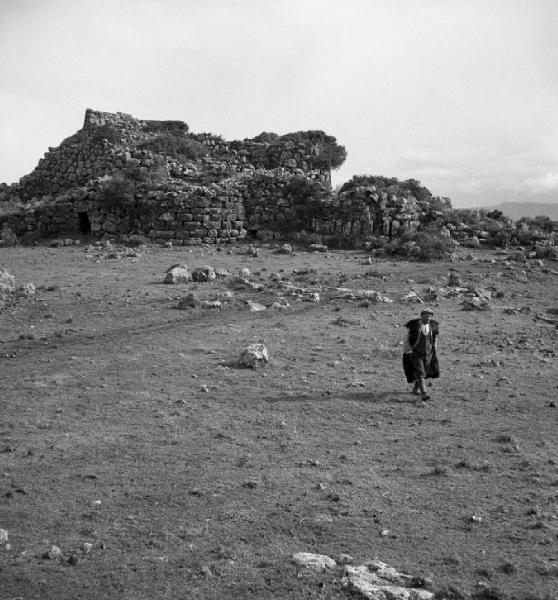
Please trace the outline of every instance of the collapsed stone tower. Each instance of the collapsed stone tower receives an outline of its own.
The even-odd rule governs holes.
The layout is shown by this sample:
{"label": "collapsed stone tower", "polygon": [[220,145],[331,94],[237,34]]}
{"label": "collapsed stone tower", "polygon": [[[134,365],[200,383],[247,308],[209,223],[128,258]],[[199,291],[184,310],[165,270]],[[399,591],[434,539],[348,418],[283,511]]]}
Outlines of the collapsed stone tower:
{"label": "collapsed stone tower", "polygon": [[325,236],[397,235],[401,230],[418,225],[424,208],[408,191],[392,187],[379,189],[367,180],[335,194],[331,193],[331,169],[341,165],[347,153],[334,137],[320,131],[308,131],[281,135],[263,133],[252,139],[229,141],[209,133],[191,133],[186,122],[141,120],[123,113],[107,113],[87,109],[82,129],[45,153],[35,170],[15,184],[0,188],[0,200],[16,200],[19,208],[0,220],[19,236],[31,234],[48,237],[79,232],[102,236],[141,234],[155,241],[172,241],[176,244],[225,243],[264,232],[273,237],[302,230]]}

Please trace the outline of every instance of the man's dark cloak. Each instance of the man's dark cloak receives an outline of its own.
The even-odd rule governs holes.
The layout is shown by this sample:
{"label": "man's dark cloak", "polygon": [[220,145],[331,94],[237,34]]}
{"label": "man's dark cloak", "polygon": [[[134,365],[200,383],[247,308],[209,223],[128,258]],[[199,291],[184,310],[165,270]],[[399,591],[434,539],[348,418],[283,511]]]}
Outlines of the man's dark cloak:
{"label": "man's dark cloak", "polygon": [[[430,323],[432,334],[432,357],[426,372],[426,378],[439,378],[440,374],[439,364],[437,356],[435,343],[439,332],[439,325],[437,321],[431,319]],[[420,327],[421,319],[413,319],[406,323],[405,327],[409,328],[409,341],[412,348],[416,345],[420,334]],[[413,383],[415,380],[413,367],[410,355],[404,353],[403,358],[403,368],[408,383]]]}

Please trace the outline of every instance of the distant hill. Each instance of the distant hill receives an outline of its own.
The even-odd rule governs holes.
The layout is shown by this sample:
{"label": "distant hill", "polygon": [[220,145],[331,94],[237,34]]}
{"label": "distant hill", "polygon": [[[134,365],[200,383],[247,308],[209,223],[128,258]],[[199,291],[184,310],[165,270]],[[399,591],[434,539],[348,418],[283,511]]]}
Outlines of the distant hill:
{"label": "distant hill", "polygon": [[540,203],[518,202],[505,202],[497,205],[484,207],[489,210],[500,210],[507,216],[515,220],[517,220],[522,217],[533,217],[543,215],[550,217],[553,220],[558,220],[558,202],[554,203]]}

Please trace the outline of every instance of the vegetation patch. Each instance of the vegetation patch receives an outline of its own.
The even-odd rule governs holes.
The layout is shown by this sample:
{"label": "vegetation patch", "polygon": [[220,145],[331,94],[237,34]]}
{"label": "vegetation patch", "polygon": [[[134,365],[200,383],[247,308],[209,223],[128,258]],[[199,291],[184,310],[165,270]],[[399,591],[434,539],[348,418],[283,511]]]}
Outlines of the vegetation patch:
{"label": "vegetation patch", "polygon": [[189,130],[189,126],[186,122],[177,120],[166,120],[162,121],[154,120],[147,120],[144,127],[146,132],[155,133],[159,133],[168,132],[172,134],[187,134]]}
{"label": "vegetation patch", "polygon": [[16,246],[18,243],[18,239],[16,235],[13,230],[9,227],[7,223],[3,223],[0,232],[0,247],[5,247]]}
{"label": "vegetation patch", "polygon": [[121,142],[123,137],[121,132],[115,127],[111,125],[102,125],[97,128],[94,132],[91,138],[92,142],[97,144],[102,142],[104,140],[108,141],[109,143],[116,144]]}
{"label": "vegetation patch", "polygon": [[451,255],[455,248],[454,241],[437,233],[430,231],[407,231],[399,238],[386,245],[386,253],[408,258],[413,258],[424,261],[428,261],[446,259]]}
{"label": "vegetation patch", "polygon": [[301,143],[313,150],[313,156],[311,159],[311,167],[317,169],[337,169],[344,163],[347,157],[347,152],[344,146],[338,144],[336,138],[320,130],[311,130],[307,131],[301,131],[287,134],[277,138],[282,142],[288,142]]}
{"label": "vegetation patch", "polygon": [[155,153],[162,154],[179,159],[196,161],[207,154],[207,148],[201,143],[188,137],[181,135],[176,135],[167,131],[156,136],[139,144],[137,148],[151,151]]}

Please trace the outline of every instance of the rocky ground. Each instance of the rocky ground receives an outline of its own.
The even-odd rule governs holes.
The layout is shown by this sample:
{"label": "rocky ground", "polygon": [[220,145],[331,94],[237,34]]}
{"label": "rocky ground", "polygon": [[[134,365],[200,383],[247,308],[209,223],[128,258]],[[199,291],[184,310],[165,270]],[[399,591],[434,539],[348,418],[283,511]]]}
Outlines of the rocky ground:
{"label": "rocky ground", "polygon": [[[462,251],[453,262],[421,263],[373,259],[361,252],[314,252],[245,246],[232,249],[89,246],[0,248],[0,349],[0,596],[7,599],[190,599],[366,598],[367,589],[355,587],[354,578],[373,577],[378,564],[387,563],[439,597],[555,599],[558,587],[558,371],[556,367],[558,263],[527,260],[486,250]],[[403,325],[428,304],[441,324],[440,355],[442,377],[431,387],[432,401],[418,404],[403,378],[401,361]],[[259,368],[242,368],[237,361],[243,349],[251,343],[264,344],[270,361]],[[301,553],[321,554],[334,560],[316,568],[293,558]],[[163,284],[169,267],[179,264],[187,273],[185,283]]]}

